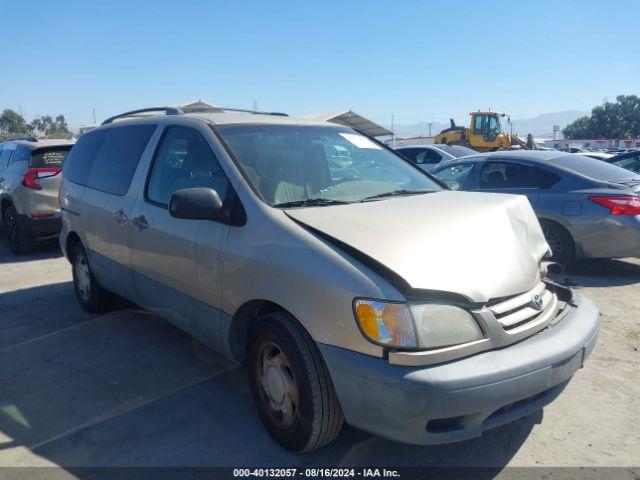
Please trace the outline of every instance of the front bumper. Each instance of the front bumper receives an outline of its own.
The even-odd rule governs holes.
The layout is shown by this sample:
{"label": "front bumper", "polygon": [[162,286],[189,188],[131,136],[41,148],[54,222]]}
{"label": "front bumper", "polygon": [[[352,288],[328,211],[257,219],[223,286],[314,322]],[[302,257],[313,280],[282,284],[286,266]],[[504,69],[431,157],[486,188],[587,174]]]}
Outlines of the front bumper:
{"label": "front bumper", "polygon": [[26,234],[31,237],[40,237],[55,236],[60,232],[62,224],[61,219],[59,215],[49,218],[42,218],[34,219],[27,215],[17,215],[17,221],[18,227]]}
{"label": "front bumper", "polygon": [[518,419],[544,407],[558,395],[576,371],[581,367],[595,345],[599,324],[599,312],[593,303],[580,295],[574,295],[575,306],[567,307],[567,313],[560,322],[518,343],[499,349],[484,352],[462,359],[427,367],[408,367],[392,365],[386,360],[323,344],[319,346],[329,370],[347,422],[368,432],[402,442],[427,445],[459,441],[480,436],[483,431]]}

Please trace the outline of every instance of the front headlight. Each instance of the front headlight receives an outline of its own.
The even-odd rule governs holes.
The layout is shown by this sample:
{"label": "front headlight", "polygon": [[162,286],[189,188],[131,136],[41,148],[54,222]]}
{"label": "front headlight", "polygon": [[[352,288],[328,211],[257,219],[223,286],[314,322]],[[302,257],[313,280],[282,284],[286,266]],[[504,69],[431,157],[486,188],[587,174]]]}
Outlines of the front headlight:
{"label": "front headlight", "polygon": [[469,312],[456,306],[437,304],[410,304],[367,299],[356,299],[354,303],[355,316],[360,329],[367,338],[375,343],[388,346],[412,349],[431,349],[466,343],[482,339],[483,333],[476,321]]}

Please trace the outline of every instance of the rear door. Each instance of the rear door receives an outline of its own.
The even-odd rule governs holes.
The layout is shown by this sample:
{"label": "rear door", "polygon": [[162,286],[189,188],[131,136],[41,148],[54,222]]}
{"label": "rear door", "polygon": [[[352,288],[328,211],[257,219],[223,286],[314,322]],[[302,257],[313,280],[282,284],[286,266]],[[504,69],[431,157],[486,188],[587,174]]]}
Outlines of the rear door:
{"label": "rear door", "polygon": [[133,277],[131,271],[130,235],[131,231],[130,219],[137,192],[130,188],[140,160],[145,153],[148,144],[157,127],[157,124],[139,124],[117,125],[94,133],[100,135],[90,170],[81,202],[84,206],[82,230],[85,234],[85,244],[93,272],[104,287],[117,293],[126,298],[133,298]]}
{"label": "rear door", "polygon": [[550,188],[561,178],[557,175],[539,166],[522,161],[515,161],[497,158],[486,161],[481,167],[479,182],[479,190],[500,193],[518,194],[527,196],[531,204],[535,208],[539,201],[541,191]]}

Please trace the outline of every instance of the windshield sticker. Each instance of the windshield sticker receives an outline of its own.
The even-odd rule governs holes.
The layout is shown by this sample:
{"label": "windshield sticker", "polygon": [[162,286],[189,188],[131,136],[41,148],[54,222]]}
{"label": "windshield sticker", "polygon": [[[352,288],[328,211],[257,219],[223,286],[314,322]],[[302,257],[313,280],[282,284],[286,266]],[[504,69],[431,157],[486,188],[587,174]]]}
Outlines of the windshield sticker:
{"label": "windshield sticker", "polygon": [[381,147],[366,137],[356,134],[340,133],[339,135],[354,145],[359,148],[376,149],[381,149]]}

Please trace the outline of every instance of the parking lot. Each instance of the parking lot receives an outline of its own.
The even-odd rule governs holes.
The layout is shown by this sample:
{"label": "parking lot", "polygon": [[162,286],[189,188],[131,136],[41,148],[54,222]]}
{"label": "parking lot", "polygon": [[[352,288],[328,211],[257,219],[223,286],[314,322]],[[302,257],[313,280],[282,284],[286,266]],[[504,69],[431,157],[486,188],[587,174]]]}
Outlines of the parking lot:
{"label": "parking lot", "polygon": [[640,321],[640,261],[631,259],[593,261],[577,265],[557,280],[573,285],[596,302],[602,311],[601,335],[591,358],[556,401],[542,411],[485,434],[482,438],[451,445],[421,447],[398,444],[346,427],[333,445],[302,457],[286,452],[268,437],[254,408],[244,370],[228,362],[182,332],[144,312],[131,307],[98,316],[88,315],[76,304],[69,266],[54,243],[42,246],[33,254],[19,257],[12,254],[3,242],[0,251],[0,466],[281,466],[285,465],[478,466],[631,466],[640,464]]}

